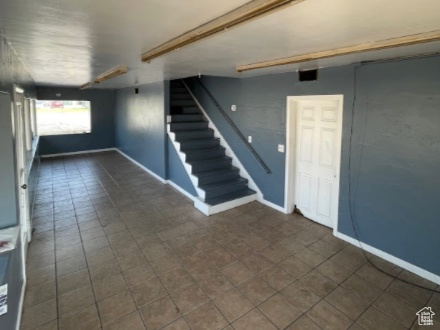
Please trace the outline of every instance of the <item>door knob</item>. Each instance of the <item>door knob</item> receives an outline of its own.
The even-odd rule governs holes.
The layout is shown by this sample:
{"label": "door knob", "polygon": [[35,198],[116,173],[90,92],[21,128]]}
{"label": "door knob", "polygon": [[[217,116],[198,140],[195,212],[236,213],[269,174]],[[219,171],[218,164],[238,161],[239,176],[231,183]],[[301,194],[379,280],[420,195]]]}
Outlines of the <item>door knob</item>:
{"label": "door knob", "polygon": [[26,188],[27,190],[27,185],[25,184],[24,184],[20,187],[25,190]]}

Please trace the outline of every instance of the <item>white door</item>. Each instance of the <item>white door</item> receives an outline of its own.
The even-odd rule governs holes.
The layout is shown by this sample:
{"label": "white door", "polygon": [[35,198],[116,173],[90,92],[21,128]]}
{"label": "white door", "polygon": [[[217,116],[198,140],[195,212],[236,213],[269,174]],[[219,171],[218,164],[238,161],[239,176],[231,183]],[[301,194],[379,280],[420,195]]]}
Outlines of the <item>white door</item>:
{"label": "white door", "polygon": [[339,176],[342,121],[342,99],[336,99],[331,96],[326,100],[324,96],[319,99],[302,100],[298,102],[296,122],[296,167],[295,180],[296,184],[295,195],[296,206],[304,216],[326,226],[333,228],[338,216],[339,182]]}

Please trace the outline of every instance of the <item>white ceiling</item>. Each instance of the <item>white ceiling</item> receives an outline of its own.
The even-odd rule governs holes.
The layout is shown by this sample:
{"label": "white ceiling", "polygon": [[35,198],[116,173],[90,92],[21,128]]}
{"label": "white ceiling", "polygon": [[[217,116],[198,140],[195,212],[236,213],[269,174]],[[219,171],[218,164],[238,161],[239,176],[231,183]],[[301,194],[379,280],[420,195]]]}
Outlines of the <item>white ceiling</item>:
{"label": "white ceiling", "polygon": [[0,0],[0,28],[19,55],[37,84],[46,85],[79,86],[105,71],[119,65],[127,65],[130,73],[97,85],[101,88],[120,88],[165,79],[173,79],[201,74],[234,77],[245,77],[292,71],[302,68],[333,66],[368,60],[440,51],[440,42],[431,43],[320,60],[313,62],[269,68],[241,73],[235,73],[235,66],[372,41],[436,30],[440,30],[440,0],[368,0],[364,1],[342,0],[305,0],[299,4],[185,47],[154,60],[148,64],[143,64],[140,59],[142,53],[156,46],[244,4],[250,0],[123,0],[41,0],[37,1],[21,0]]}

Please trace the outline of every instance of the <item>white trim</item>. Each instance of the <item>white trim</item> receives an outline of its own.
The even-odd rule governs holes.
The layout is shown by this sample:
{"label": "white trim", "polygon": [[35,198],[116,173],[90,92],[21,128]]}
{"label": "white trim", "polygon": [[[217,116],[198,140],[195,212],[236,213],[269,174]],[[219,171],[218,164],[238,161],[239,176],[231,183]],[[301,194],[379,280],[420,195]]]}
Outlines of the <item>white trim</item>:
{"label": "white trim", "polygon": [[41,158],[51,158],[64,156],[75,155],[92,153],[96,153],[110,151],[116,150],[116,148],[103,148],[105,149],[100,149],[88,150],[73,152],[61,153],[55,154],[41,155]]}
{"label": "white trim", "polygon": [[207,113],[198,100],[192,92],[184,81],[182,81],[187,90],[190,94],[196,103],[198,107],[202,112],[209,122],[209,128],[213,129],[215,137],[220,138],[220,145],[224,147],[226,152],[226,155],[232,158],[232,164],[238,168],[240,172],[240,175],[248,180],[248,185],[250,189],[255,190],[258,195],[263,199],[263,194],[247,171],[224,138],[213,122],[210,118]]}
{"label": "white trim", "polygon": [[344,97],[341,93],[337,95],[318,95],[288,96],[287,98],[286,113],[286,148],[285,171],[285,189],[284,212],[288,214],[293,212],[297,195],[295,179],[296,175],[295,167],[296,163],[295,159],[296,151],[296,143],[297,111],[299,101],[313,100],[318,101],[330,101],[328,100],[338,101],[340,116],[338,116],[338,123],[337,142],[338,146],[337,155],[338,162],[336,172],[339,175],[336,181],[338,192],[338,200],[335,211],[336,217],[333,224],[333,228],[337,228],[339,211],[340,176],[341,153],[342,143],[343,105]]}
{"label": "white trim", "polygon": [[194,188],[197,192],[198,196],[204,200],[206,195],[206,192],[198,187],[198,178],[192,174],[192,167],[190,164],[186,163],[186,157],[185,153],[181,152],[180,149],[180,143],[176,141],[175,134],[175,133],[171,131],[170,125],[168,123],[167,128],[167,132],[170,139],[187,173],[192,183]]}
{"label": "white trim", "polygon": [[364,243],[357,240],[349,236],[337,231],[336,228],[333,232],[334,236],[354,245],[381,258],[394,264],[415,274],[439,285],[440,285],[440,276],[425,270],[421,268],[396,257],[376,248]]}
{"label": "white trim", "polygon": [[[257,201],[263,204],[276,210],[285,214],[289,214],[286,209],[287,208],[282,207],[271,202],[266,200],[263,198],[259,196],[257,197]],[[292,213],[291,211],[290,213]]]}
{"label": "white trim", "polygon": [[141,164],[117,148],[113,148],[110,150],[114,150],[118,152],[123,156],[141,168],[154,177],[161,182],[165,184],[167,183],[167,180],[164,179],[158,175]]}
{"label": "white trim", "polygon": [[195,207],[207,216],[222,212],[242,205],[247,204],[257,199],[257,194],[253,194],[248,196],[247,196],[237,199],[232,200],[224,203],[211,206],[205,203],[198,198],[196,198],[194,205]]}

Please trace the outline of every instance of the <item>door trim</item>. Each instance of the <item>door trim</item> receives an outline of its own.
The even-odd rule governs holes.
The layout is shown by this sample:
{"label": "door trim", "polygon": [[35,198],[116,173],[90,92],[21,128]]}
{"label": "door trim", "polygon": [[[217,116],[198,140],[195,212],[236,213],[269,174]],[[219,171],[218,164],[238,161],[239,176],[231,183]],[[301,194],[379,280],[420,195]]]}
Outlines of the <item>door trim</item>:
{"label": "door trim", "polygon": [[288,96],[287,98],[286,113],[286,146],[285,169],[285,194],[284,207],[287,214],[293,213],[297,195],[295,178],[296,180],[296,149],[297,111],[300,102],[308,100],[315,101],[338,101],[340,114],[341,114],[338,119],[338,124],[340,128],[337,133],[337,158],[338,160],[336,172],[339,177],[336,181],[338,192],[338,200],[336,214],[337,214],[333,228],[337,228],[339,203],[340,185],[340,166],[342,137],[343,109],[343,97],[342,93],[337,95],[318,95]]}

